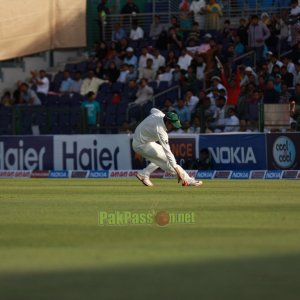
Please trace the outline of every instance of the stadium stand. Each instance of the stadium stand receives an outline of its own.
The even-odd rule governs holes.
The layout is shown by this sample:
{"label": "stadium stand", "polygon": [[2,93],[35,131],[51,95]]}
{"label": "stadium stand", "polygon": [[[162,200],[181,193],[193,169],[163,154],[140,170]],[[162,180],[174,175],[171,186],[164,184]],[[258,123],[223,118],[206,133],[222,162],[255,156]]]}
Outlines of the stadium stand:
{"label": "stadium stand", "polygon": [[[65,63],[63,70],[54,74],[47,73],[46,76],[50,82],[49,94],[38,92],[36,84],[31,85],[42,105],[31,106],[24,102],[24,93],[18,87],[13,93],[13,99],[8,100],[4,90],[0,105],[0,134],[33,134],[33,128],[38,128],[39,133],[52,134],[97,132],[106,133],[117,132],[126,121],[132,131],[153,106],[163,109],[166,99],[170,99],[172,106],[176,108],[178,98],[187,99],[186,95],[191,89],[198,101],[191,112],[191,124],[186,124],[185,131],[188,133],[194,119],[200,120],[201,132],[221,132],[231,122],[226,110],[233,108],[240,123],[234,131],[263,131],[266,119],[267,130],[298,130],[300,100],[294,86],[300,83],[300,43],[293,45],[293,41],[298,38],[293,30],[300,22],[288,19],[288,25],[285,18],[299,8],[296,4],[290,8],[288,1],[262,1],[258,9],[257,1],[211,1],[201,13],[206,21],[201,29],[195,21],[199,19],[188,11],[191,1],[185,1],[184,11],[179,1],[155,1],[145,3],[144,8],[141,12],[127,15],[123,13],[114,14],[106,7],[105,22],[100,27],[105,41],[96,40],[88,58],[83,61]],[[158,48],[165,62],[155,70],[155,78],[146,84],[154,90],[152,95],[130,112],[129,109],[137,98],[139,80],[134,80],[134,87],[129,83],[135,75],[128,70],[136,68],[129,65],[121,83],[118,79],[123,62],[129,48],[133,48],[139,62],[143,49],[147,49],[147,58],[155,62],[154,51]],[[80,105],[87,97],[71,89],[61,92],[61,85],[66,78],[63,71],[70,73],[70,82],[82,83],[81,79],[85,80],[92,69],[98,78],[108,81],[99,86],[96,98],[100,105],[100,126],[91,129],[86,123],[86,112]],[[146,35],[139,41],[128,40],[131,24],[137,22]],[[121,24],[127,37],[115,42],[110,41],[116,19]],[[158,11],[162,30],[159,36],[154,38],[149,35]],[[215,20],[207,20],[211,6],[218,7],[218,25],[214,27]],[[190,59],[184,61],[185,67],[181,69],[177,66],[181,52],[185,48]],[[238,75],[240,79],[240,88],[237,93],[229,91],[234,87]],[[252,37],[252,28],[262,35],[250,44]],[[269,107],[264,108],[265,103],[272,104],[279,113],[269,113]],[[176,56],[169,60],[169,51],[173,51]],[[288,91],[283,89],[283,84],[288,84]],[[226,102],[219,101],[223,96]],[[237,13],[242,8],[242,15]],[[185,99],[185,106],[190,104]],[[287,70],[281,71],[283,65]],[[224,83],[224,77],[228,82]]]}

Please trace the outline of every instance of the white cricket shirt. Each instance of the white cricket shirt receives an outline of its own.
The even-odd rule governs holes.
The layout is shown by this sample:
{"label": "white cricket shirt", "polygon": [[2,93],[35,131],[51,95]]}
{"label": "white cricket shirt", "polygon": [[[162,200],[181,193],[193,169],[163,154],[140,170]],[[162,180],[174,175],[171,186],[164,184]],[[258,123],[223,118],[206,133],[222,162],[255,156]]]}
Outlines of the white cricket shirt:
{"label": "white cricket shirt", "polygon": [[156,108],[151,108],[151,114],[140,123],[137,127],[133,136],[133,142],[137,145],[141,145],[153,142],[159,142],[162,147],[170,165],[175,168],[177,165],[176,160],[170,148],[169,143],[169,138],[167,133],[167,129],[164,122],[163,117],[164,119],[165,114]]}

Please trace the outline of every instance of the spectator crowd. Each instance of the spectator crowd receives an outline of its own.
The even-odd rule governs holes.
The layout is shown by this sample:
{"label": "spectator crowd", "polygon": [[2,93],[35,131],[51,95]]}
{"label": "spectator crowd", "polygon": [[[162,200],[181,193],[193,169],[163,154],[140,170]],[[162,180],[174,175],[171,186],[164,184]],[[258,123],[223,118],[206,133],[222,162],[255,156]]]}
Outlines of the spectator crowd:
{"label": "spectator crowd", "polygon": [[[297,17],[300,11],[297,0],[292,0],[290,8],[271,14],[267,13],[241,18],[237,26],[233,26],[230,20],[222,19],[222,1],[182,0],[178,9],[178,15],[171,17],[168,24],[163,24],[159,15],[155,16],[149,32],[144,29],[141,22],[135,17],[139,10],[137,4],[129,0],[120,12],[125,15],[113,27],[112,35],[109,41],[101,40],[95,44],[93,52],[82,68],[66,69],[52,80],[44,70],[38,72],[33,71],[29,82],[18,82],[16,90],[12,94],[8,92],[4,93],[1,99],[2,106],[23,105],[43,105],[42,95],[81,95],[82,105],[87,111],[88,123],[91,127],[108,126],[119,126],[121,132],[128,132],[147,114],[153,103],[164,112],[176,111],[184,127],[176,133],[259,131],[260,105],[265,104],[284,104],[289,106],[290,114],[290,131],[300,130],[300,21]],[[98,8],[100,18],[99,25],[102,29],[110,12],[106,5],[106,1],[102,0]],[[123,25],[127,14],[133,14],[130,30]],[[179,93],[171,93],[177,86],[181,87]]]}

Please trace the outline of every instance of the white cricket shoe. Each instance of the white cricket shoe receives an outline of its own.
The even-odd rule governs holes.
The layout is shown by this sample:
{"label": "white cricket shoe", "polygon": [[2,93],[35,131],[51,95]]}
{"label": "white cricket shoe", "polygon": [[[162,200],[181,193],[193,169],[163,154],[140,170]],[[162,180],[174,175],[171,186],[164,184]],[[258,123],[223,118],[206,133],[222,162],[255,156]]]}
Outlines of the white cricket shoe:
{"label": "white cricket shoe", "polygon": [[190,181],[191,182],[189,182],[186,184],[183,183],[182,185],[185,186],[200,186],[204,183],[201,181],[199,181],[192,177]]}
{"label": "white cricket shoe", "polygon": [[150,181],[149,177],[146,177],[138,173],[136,175],[137,179],[141,181],[145,186],[152,187],[154,186],[152,182]]}

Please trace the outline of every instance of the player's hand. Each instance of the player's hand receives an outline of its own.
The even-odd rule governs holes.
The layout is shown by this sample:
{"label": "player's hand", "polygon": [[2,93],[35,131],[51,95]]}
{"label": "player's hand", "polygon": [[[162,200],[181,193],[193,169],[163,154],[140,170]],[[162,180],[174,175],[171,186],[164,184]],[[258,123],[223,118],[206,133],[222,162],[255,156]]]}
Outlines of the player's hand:
{"label": "player's hand", "polygon": [[185,181],[182,173],[179,168],[175,168],[176,173],[177,173],[178,182],[179,184],[182,180],[182,184],[185,185],[186,182]]}

